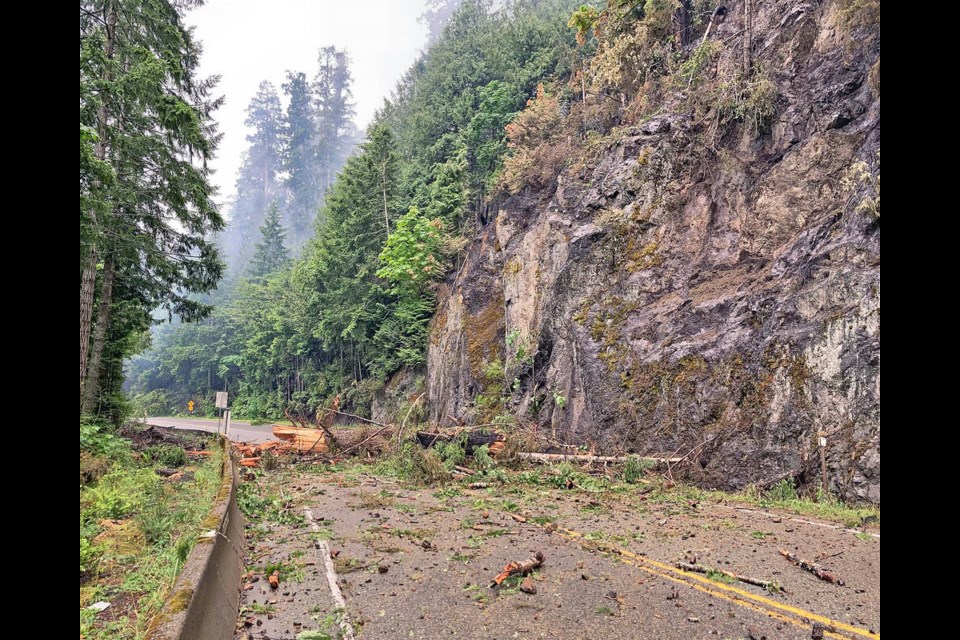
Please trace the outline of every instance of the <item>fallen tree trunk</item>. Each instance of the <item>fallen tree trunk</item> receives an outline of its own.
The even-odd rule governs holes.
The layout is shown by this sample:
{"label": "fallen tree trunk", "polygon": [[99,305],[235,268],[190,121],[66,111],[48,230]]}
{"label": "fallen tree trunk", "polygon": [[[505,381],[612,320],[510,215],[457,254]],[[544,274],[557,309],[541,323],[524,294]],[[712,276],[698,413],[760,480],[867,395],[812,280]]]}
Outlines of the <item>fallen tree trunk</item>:
{"label": "fallen tree trunk", "polygon": [[280,440],[291,443],[296,451],[300,453],[305,453],[311,451],[321,453],[329,453],[329,447],[323,430],[274,425],[272,430],[274,437]]}
{"label": "fallen tree trunk", "polygon": [[623,463],[631,459],[652,462],[658,464],[672,464],[681,462],[684,458],[680,457],[650,457],[628,456],[604,456],[577,454],[556,454],[521,452],[517,455],[522,459],[546,464],[550,464],[566,462],[589,463]]}
{"label": "fallen tree trunk", "polygon": [[708,575],[713,574],[721,575],[733,580],[760,587],[769,591],[782,591],[782,588],[777,581],[769,581],[755,578],[699,564],[694,564],[683,562],[676,562],[676,567],[685,571],[694,572]]}
{"label": "fallen tree trunk", "polygon": [[[467,455],[472,455],[474,449],[484,445],[488,445],[492,447],[495,443],[502,441],[502,436],[498,434],[487,434],[470,431],[466,431],[466,440],[464,448]],[[453,435],[437,432],[418,432],[416,435],[417,440],[422,447],[429,448],[440,442],[449,442],[454,441],[460,438],[459,434]]]}
{"label": "fallen tree trunk", "polygon": [[528,560],[523,562],[510,562],[504,568],[494,579],[488,587],[492,588],[499,585],[512,575],[519,574],[525,575],[540,567],[544,560],[544,556],[542,552],[538,551]]}
{"label": "fallen tree trunk", "polygon": [[833,573],[815,562],[805,560],[790,552],[780,549],[778,553],[796,566],[811,573],[821,580],[840,586],[845,584],[843,580],[838,577]]}

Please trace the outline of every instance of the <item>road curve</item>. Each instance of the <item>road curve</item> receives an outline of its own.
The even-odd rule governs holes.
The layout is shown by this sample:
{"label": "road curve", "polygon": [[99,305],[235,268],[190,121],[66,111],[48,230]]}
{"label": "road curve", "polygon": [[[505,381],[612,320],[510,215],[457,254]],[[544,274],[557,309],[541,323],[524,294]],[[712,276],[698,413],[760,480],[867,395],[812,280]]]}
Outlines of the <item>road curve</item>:
{"label": "road curve", "polygon": [[[148,417],[146,420],[146,424],[162,427],[199,430],[211,432],[217,432],[218,420],[214,418]],[[232,420],[229,434],[230,440],[248,442],[263,442],[274,439],[272,433],[272,425],[252,425],[248,422]]]}

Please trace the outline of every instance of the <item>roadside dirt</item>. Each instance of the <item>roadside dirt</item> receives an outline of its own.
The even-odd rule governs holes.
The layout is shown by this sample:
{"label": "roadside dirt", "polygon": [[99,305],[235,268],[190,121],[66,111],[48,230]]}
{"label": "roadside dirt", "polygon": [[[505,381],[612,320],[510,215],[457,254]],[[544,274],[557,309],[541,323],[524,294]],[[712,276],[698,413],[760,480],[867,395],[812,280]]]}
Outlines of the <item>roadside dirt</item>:
{"label": "roadside dirt", "polygon": [[[336,638],[341,630],[337,623],[344,615],[361,638],[546,638],[571,639],[816,638],[815,624],[823,626],[825,638],[878,638],[880,629],[880,532],[859,533],[792,515],[742,509],[733,505],[690,501],[679,495],[654,500],[642,493],[643,487],[613,495],[518,485],[471,489],[463,485],[418,489],[406,488],[392,479],[361,474],[283,472],[259,480],[291,496],[298,509],[309,507],[320,533],[303,524],[258,523],[250,530],[252,549],[249,567],[262,569],[281,561],[298,567],[273,591],[264,575],[252,577],[244,593],[236,638],[282,640],[309,630],[321,630]],[[674,562],[695,557],[700,564],[779,583],[784,590],[772,593],[743,583],[727,583],[674,569]],[[545,554],[544,565],[531,576],[537,594],[521,593],[518,577],[493,590],[487,586],[507,562],[525,560],[536,550]],[[335,612],[316,538],[329,539],[347,611]],[[779,548],[828,566],[845,581],[845,586],[831,585],[792,565],[779,554]]]}

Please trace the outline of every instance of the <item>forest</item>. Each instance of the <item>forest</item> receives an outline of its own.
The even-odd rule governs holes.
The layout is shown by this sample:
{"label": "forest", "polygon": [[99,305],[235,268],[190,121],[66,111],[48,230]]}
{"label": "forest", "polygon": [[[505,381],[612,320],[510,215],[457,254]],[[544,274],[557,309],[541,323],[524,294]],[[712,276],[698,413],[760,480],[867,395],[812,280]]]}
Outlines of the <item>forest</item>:
{"label": "forest", "polygon": [[199,412],[212,412],[212,390],[229,390],[235,415],[251,418],[277,418],[289,409],[309,414],[338,393],[358,412],[368,412],[370,399],[395,370],[424,365],[428,323],[434,311],[437,283],[456,266],[475,229],[494,215],[496,197],[504,189],[503,160],[510,147],[506,126],[534,99],[545,81],[561,87],[593,45],[578,48],[575,30],[567,26],[574,2],[516,2],[497,10],[488,2],[472,0],[458,4],[429,50],[405,73],[362,137],[353,124],[349,56],[328,46],[320,50],[317,73],[292,72],[283,86],[285,109],[274,87],[265,82],[247,107],[248,147],[236,184],[237,198],[230,210],[230,226],[205,237],[219,246],[228,267],[217,290],[191,298],[210,311],[200,322],[166,324],[154,330],[150,349],[130,361],[127,388],[141,410],[153,414],[182,411],[188,399],[196,399]]}

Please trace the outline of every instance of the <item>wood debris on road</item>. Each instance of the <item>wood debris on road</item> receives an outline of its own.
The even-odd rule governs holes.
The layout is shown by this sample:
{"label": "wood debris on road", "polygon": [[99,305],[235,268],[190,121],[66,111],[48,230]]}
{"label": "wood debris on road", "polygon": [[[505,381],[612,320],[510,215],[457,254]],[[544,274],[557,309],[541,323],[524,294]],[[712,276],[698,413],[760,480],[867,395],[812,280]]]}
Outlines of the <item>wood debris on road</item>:
{"label": "wood debris on road", "polygon": [[493,580],[488,586],[491,588],[498,586],[505,580],[511,576],[517,574],[526,575],[533,571],[541,566],[544,560],[544,554],[538,550],[530,559],[522,562],[509,562],[504,568]]}
{"label": "wood debris on road", "polygon": [[779,554],[796,566],[811,573],[818,578],[826,582],[840,586],[844,586],[844,581],[827,569],[817,563],[803,559],[793,553],[780,549]]}
{"label": "wood debris on road", "polygon": [[741,582],[757,586],[769,591],[786,591],[775,581],[765,580],[751,577],[700,564],[695,564],[684,562],[678,562],[674,565],[681,570],[709,575],[720,575],[732,580]]}

